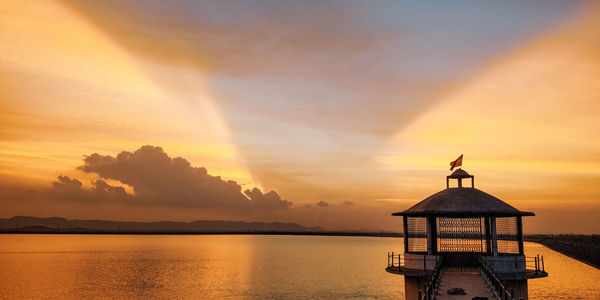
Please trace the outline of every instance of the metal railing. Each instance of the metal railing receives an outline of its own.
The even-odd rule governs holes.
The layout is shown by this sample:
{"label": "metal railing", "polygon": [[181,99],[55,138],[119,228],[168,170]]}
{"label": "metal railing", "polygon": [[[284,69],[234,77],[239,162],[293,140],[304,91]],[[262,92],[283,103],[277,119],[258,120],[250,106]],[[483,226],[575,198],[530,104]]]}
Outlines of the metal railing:
{"label": "metal railing", "polygon": [[[389,253],[388,251],[388,268],[392,267],[395,268],[401,268],[405,266],[405,262],[409,260],[412,261],[417,261],[419,266],[422,261],[423,269],[424,273],[432,272],[431,276],[427,282],[427,284],[423,286],[423,291],[419,290],[419,299],[424,300],[431,300],[435,299],[436,294],[439,287],[441,271],[443,267],[443,258],[439,257],[435,257],[435,265],[433,269],[427,269],[428,258],[425,254],[422,258],[407,258],[401,254],[397,254],[393,252]],[[430,268],[433,260],[429,257]]]}
{"label": "metal railing", "polygon": [[506,289],[492,268],[491,268],[486,260],[482,258],[480,258],[481,269],[482,273],[489,284],[493,287],[493,291],[497,299],[504,300],[511,300],[515,299]]}
{"label": "metal railing", "polygon": [[439,287],[441,271],[443,267],[443,258],[441,258],[436,264],[433,275],[429,280],[427,284],[427,285],[424,286],[424,293],[421,298],[421,300],[432,300],[436,298],[436,295]]}
{"label": "metal railing", "polygon": [[490,256],[482,257],[488,262],[488,266],[491,262],[492,265],[497,262],[511,263],[514,262],[514,270],[521,269],[525,271],[535,272],[535,274],[545,273],[544,258],[538,254],[538,255],[531,257],[519,256],[515,256],[510,260],[508,260],[504,257],[498,257]]}
{"label": "metal railing", "polygon": [[[514,262],[514,269],[519,269],[520,266],[523,266],[524,271],[529,271],[537,273],[535,274],[545,273],[544,258],[538,254],[538,255],[531,257],[518,256],[514,256],[514,259],[508,260],[505,258],[500,258],[497,260],[492,256],[488,256],[482,257],[492,263],[498,261],[509,263]],[[422,262],[423,270],[427,272],[427,265],[429,264],[430,268],[428,269],[431,270],[431,258],[427,258],[425,255],[423,258],[407,258],[403,255],[398,253],[392,252],[388,252],[388,267],[394,267],[401,268],[405,266],[406,261],[417,261],[418,263],[412,265],[421,265],[420,262]],[[437,265],[437,259],[436,262]]]}
{"label": "metal railing", "polygon": [[[536,274],[540,272],[541,271],[542,273],[545,272],[544,265],[544,260],[542,255],[541,258],[539,254],[535,257],[535,270]],[[541,269],[540,267],[541,264]]]}
{"label": "metal railing", "polygon": [[[442,270],[445,265],[443,257],[436,257],[434,269],[427,269],[427,256],[423,255],[423,258],[407,258],[401,254],[392,252],[388,252],[388,268],[404,268],[406,261],[415,261],[422,262],[423,272],[428,273],[433,272],[426,285],[423,286],[423,291],[419,290],[419,299],[424,300],[431,300],[435,299],[439,286]],[[506,288],[502,282],[501,278],[490,264],[490,261],[494,262],[494,257],[479,257],[479,263],[481,271],[485,278],[492,288],[494,294],[498,300],[517,300]],[[543,256],[537,255],[533,257],[514,256],[515,269],[521,268],[523,271],[532,272],[539,274],[545,273],[544,262]],[[500,261],[512,263],[510,260],[503,259]],[[429,263],[433,263],[430,259]]]}
{"label": "metal railing", "polygon": [[391,267],[400,267],[404,266],[404,262],[403,257],[401,254],[396,254],[393,252],[388,252],[388,268]]}
{"label": "metal railing", "polygon": [[[420,258],[406,258],[404,255],[393,252],[388,252],[388,268],[402,268],[406,266],[407,261],[415,262],[411,265],[411,269],[416,270],[421,270],[422,265],[422,272],[430,272],[434,271],[435,267],[439,262],[439,257],[436,256],[435,258],[424,255]],[[433,263],[437,264],[434,267]],[[418,268],[414,267],[418,266]]]}

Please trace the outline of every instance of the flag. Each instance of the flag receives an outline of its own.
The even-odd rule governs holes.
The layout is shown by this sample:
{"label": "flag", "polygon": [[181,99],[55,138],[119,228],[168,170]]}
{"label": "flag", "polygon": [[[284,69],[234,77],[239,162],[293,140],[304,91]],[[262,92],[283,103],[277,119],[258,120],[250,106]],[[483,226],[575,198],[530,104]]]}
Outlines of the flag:
{"label": "flag", "polygon": [[455,167],[462,166],[463,155],[461,154],[457,159],[451,162],[450,163],[450,167],[451,165],[450,171],[452,171]]}

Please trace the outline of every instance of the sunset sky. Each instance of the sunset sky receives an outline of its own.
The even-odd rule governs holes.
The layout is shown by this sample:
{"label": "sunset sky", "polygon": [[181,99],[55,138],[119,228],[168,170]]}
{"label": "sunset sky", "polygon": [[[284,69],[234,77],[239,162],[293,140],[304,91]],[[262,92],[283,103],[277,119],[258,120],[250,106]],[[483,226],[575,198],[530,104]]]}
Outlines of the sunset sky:
{"label": "sunset sky", "polygon": [[389,213],[403,210],[445,187],[450,162],[464,153],[463,169],[474,175],[476,186],[522,210],[534,211],[537,216],[526,218],[525,233],[600,233],[600,5],[591,1],[461,1],[455,2],[339,1],[6,1],[0,5],[0,218],[17,215],[147,221],[152,220],[190,221],[206,219],[292,222],[334,230],[362,229],[401,231],[401,220]]}

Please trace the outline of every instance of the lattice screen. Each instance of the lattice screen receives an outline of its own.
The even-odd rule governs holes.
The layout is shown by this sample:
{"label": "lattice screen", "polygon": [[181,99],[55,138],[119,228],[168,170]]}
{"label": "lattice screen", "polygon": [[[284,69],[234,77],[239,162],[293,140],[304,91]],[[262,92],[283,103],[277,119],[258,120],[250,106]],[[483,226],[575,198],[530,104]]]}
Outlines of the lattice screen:
{"label": "lattice screen", "polygon": [[437,248],[438,252],[486,252],[487,250],[485,236],[485,225],[484,218],[455,218],[439,217],[437,220]]}
{"label": "lattice screen", "polygon": [[498,252],[501,253],[519,254],[518,234],[517,221],[517,217],[504,217],[502,218],[496,218],[496,228]]}
{"label": "lattice screen", "polygon": [[407,231],[408,243],[408,252],[427,252],[427,231],[426,218],[414,217],[407,217],[407,225],[408,233]]}

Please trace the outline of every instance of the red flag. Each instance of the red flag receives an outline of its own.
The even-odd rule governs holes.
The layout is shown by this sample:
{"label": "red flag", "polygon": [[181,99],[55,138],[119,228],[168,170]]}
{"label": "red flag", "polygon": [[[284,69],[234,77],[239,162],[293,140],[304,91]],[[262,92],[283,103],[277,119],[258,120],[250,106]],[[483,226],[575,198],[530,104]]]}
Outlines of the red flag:
{"label": "red flag", "polygon": [[462,166],[463,155],[461,154],[457,159],[451,162],[450,163],[450,167],[451,165],[450,171],[452,171],[455,167]]}

